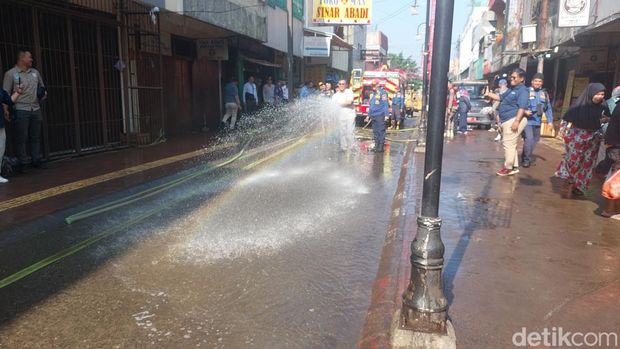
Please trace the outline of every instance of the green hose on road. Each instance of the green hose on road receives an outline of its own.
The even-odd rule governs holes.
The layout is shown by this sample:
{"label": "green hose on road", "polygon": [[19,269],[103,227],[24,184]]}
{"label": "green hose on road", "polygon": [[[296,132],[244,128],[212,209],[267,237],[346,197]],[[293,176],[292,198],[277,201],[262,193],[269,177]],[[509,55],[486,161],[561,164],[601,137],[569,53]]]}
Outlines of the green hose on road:
{"label": "green hose on road", "polygon": [[[214,166],[191,173],[176,180],[112,202],[106,205],[102,205],[66,218],[67,223],[73,222],[90,217],[94,215],[124,206],[132,202],[148,197],[177,185],[185,181],[207,173],[227,165],[237,160],[246,158],[262,151],[287,144],[296,141],[293,145],[288,146],[264,159],[261,159],[245,167],[250,168],[289,150],[293,147],[303,143],[307,136],[284,141],[252,154],[243,155],[251,139],[246,143],[240,152],[226,160]],[[185,199],[178,199],[169,204],[155,208],[139,215],[123,223],[105,230],[96,235],[75,244],[12,274],[0,280],[0,289],[8,286],[50,265],[76,253],[104,239],[122,231],[155,215],[168,208],[172,207]]]}
{"label": "green hose on road", "polygon": [[21,270],[1,280],[0,281],[0,289],[12,284],[17,281],[22,279],[64,258],[74,254],[79,251],[103,239],[121,231],[158,213],[167,208],[172,206],[178,202],[177,200],[170,205],[162,206],[144,213],[119,225],[108,229],[92,237],[82,241],[72,246],[52,255]]}
{"label": "green hose on road", "polygon": [[[254,138],[250,138],[245,144],[239,152],[235,155],[213,166],[206,166],[203,168],[189,173],[179,178],[173,180],[169,182],[158,185],[128,196],[115,200],[106,203],[74,214],[66,217],[64,222],[71,224],[84,219],[106,212],[125,206],[140,200],[148,198],[175,187],[197,177],[208,174],[218,169],[226,166],[238,160],[244,159],[266,150],[266,149],[256,152],[244,155],[247,147]],[[277,143],[266,148],[278,147],[299,139],[301,138],[297,138]]]}
{"label": "green hose on road", "polygon": [[69,216],[65,218],[65,223],[70,224],[120,207],[125,206],[134,202],[150,197],[179,185],[199,176],[207,174],[225,166],[239,159],[243,154],[247,146],[251,141],[250,139],[237,154],[226,160],[212,167],[207,167],[185,175],[170,182],[164,183],[129,196],[106,203],[80,212]]}

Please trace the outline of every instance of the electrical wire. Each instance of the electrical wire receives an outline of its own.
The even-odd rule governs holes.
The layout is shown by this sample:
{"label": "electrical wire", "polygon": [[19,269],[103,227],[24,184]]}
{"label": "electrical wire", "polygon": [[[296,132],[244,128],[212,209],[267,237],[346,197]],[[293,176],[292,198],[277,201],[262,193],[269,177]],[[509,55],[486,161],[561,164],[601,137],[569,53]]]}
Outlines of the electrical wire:
{"label": "electrical wire", "polygon": [[375,25],[377,25],[383,22],[399,15],[403,13],[402,11],[406,8],[412,5],[409,3],[407,3],[407,4],[401,7],[400,8],[389,15],[382,18],[373,23]]}

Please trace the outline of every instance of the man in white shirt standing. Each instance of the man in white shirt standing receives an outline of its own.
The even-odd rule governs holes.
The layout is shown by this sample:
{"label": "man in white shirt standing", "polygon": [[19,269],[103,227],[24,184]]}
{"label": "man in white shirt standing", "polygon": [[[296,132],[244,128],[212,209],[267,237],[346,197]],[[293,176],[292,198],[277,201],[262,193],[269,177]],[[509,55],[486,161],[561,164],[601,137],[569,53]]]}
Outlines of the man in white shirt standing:
{"label": "man in white shirt standing", "polygon": [[263,99],[265,106],[269,107],[273,107],[275,102],[275,86],[272,81],[272,77],[268,77],[266,82],[263,87]]}
{"label": "man in white shirt standing", "polygon": [[243,102],[245,106],[245,109],[248,114],[252,114],[256,111],[258,98],[257,90],[256,86],[254,82],[255,81],[254,76],[249,76],[248,81],[244,84],[243,93]]}
{"label": "man in white shirt standing", "polygon": [[355,114],[353,103],[354,99],[352,90],[347,88],[347,82],[344,80],[340,80],[337,86],[336,93],[332,96],[332,100],[340,107],[338,112],[339,138],[340,146],[341,150],[345,151],[349,149],[353,146],[354,138]]}
{"label": "man in white shirt standing", "polygon": [[281,82],[282,96],[282,102],[286,104],[289,100],[289,91],[285,80]]}

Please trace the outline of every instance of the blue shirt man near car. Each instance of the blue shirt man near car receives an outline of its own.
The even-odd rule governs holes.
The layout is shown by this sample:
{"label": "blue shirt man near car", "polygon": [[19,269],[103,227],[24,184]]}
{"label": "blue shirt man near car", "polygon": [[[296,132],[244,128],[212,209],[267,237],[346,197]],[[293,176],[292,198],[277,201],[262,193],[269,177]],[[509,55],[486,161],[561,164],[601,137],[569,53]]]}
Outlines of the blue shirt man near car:
{"label": "blue shirt man near car", "polygon": [[525,70],[517,68],[512,71],[510,78],[510,88],[501,95],[486,92],[485,97],[501,101],[498,110],[503,136],[502,140],[504,151],[504,167],[497,171],[497,176],[511,176],[518,173],[518,157],[517,146],[519,137],[527,125],[526,111],[529,110],[529,92],[527,88],[524,84],[525,78]]}
{"label": "blue shirt man near car", "polygon": [[523,152],[521,158],[523,167],[530,167],[533,163],[533,152],[540,139],[542,119],[544,114],[547,122],[552,128],[553,122],[552,105],[547,91],[543,89],[544,77],[542,73],[538,73],[533,76],[529,90],[529,107],[526,113],[528,122],[523,134],[524,141]]}
{"label": "blue shirt man near car", "polygon": [[371,84],[372,92],[370,93],[368,115],[366,122],[372,121],[372,126],[375,143],[374,151],[378,153],[384,152],[385,136],[385,124],[389,119],[389,102],[387,93],[379,87],[379,80],[374,80]]}

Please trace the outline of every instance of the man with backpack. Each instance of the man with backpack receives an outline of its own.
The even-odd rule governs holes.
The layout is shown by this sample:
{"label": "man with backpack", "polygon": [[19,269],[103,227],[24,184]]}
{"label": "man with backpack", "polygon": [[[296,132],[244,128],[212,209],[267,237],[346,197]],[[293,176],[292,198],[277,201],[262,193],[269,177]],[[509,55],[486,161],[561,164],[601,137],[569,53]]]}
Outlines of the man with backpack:
{"label": "man with backpack", "polygon": [[547,123],[552,126],[553,124],[552,105],[548,93],[543,87],[544,77],[542,73],[536,73],[531,80],[531,87],[529,87],[529,108],[525,113],[527,117],[527,125],[523,132],[524,143],[522,155],[522,166],[526,168],[530,167],[533,163],[533,152],[540,139],[541,133],[542,116],[545,115]]}

